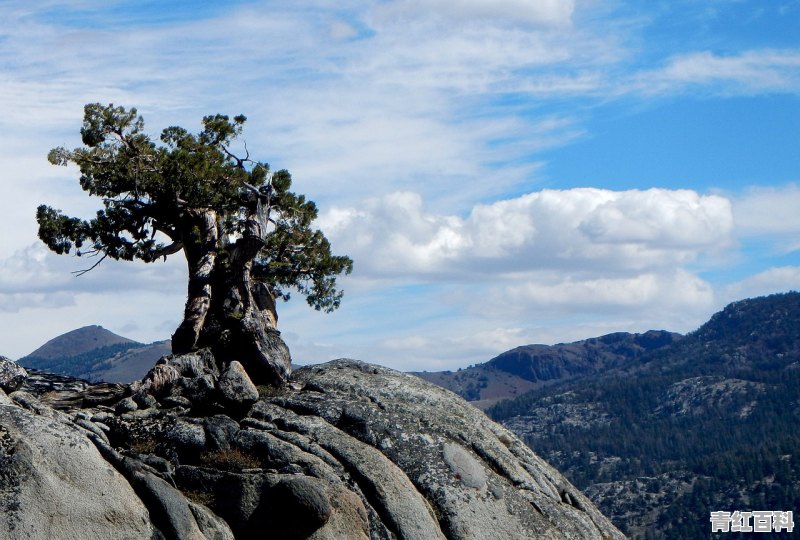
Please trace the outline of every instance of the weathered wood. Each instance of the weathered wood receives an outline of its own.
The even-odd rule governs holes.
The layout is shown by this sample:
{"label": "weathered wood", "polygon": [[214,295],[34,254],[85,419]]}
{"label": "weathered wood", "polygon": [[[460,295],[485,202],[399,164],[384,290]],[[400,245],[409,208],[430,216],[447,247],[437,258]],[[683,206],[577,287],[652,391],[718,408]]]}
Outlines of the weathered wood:
{"label": "weathered wood", "polygon": [[225,362],[236,360],[241,362],[255,381],[279,385],[285,383],[290,373],[290,355],[276,328],[278,320],[274,295],[267,285],[253,279],[252,268],[268,233],[269,217],[258,196],[253,196],[241,236],[227,245],[220,235],[216,214],[210,210],[186,215],[191,222],[189,237],[183,239],[189,270],[188,296],[183,321],[173,336],[173,353],[182,354],[204,347],[212,347],[217,358]]}
{"label": "weathered wood", "polygon": [[189,223],[183,242],[188,265],[189,276],[187,300],[184,312],[184,319],[172,337],[173,353],[180,354],[190,352],[197,347],[204,324],[212,302],[212,282],[217,260],[219,236],[216,211],[207,209],[202,211],[187,211],[186,219]]}

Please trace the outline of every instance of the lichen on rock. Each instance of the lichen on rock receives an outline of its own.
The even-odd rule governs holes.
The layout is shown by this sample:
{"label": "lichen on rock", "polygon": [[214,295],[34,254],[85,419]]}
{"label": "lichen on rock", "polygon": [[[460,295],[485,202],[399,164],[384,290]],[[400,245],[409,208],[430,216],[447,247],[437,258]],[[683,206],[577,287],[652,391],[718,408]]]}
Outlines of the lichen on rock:
{"label": "lichen on rock", "polygon": [[[33,523],[44,513],[75,528],[92,524],[84,534],[100,538],[272,538],[321,540],[356,539],[492,539],[624,538],[604,516],[556,471],[540,459],[516,437],[455,395],[412,376],[350,359],[296,369],[288,385],[275,393],[245,391],[243,400],[232,394],[233,387],[249,388],[232,362],[220,372],[210,351],[164,358],[142,381],[124,388],[95,391],[91,385],[62,386],[58,412],[41,401],[48,392],[46,377],[4,398],[0,395],[0,460],[15,459],[17,464],[0,474],[0,487],[14,507],[0,538],[51,538],[54,530]],[[46,493],[52,476],[74,475],[69,497],[82,501],[76,511]],[[69,460],[91,463],[84,479],[79,471],[58,469],[63,452],[50,438],[70,440]],[[30,474],[38,474],[36,498],[51,504],[32,501]],[[109,486],[94,477],[96,468],[114,481]],[[36,454],[15,449],[38,448]]]}
{"label": "lichen on rock", "polygon": [[24,381],[28,375],[27,371],[21,366],[7,358],[0,355],[0,389],[6,393],[15,391]]}

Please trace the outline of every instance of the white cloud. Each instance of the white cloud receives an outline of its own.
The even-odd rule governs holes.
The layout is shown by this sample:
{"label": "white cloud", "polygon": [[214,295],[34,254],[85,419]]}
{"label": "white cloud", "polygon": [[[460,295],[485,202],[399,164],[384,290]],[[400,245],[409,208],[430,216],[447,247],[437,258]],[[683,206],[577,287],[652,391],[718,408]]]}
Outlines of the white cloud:
{"label": "white cloud", "polygon": [[[318,202],[335,251],[354,256],[357,274],[343,281],[348,294],[341,310],[331,318],[320,318],[297,301],[280,309],[295,356],[316,360],[341,355],[393,362],[398,366],[459,366],[526,342],[577,339],[613,330],[645,330],[651,325],[686,331],[710,314],[711,286],[699,276],[707,260],[735,247],[735,233],[758,239],[780,234],[785,248],[798,230],[796,186],[753,192],[732,200],[689,191],[657,190],[619,192],[599,189],[547,190],[511,197],[543,186],[543,152],[586,136],[585,120],[600,102],[623,95],[646,99],[701,89],[720,94],[798,91],[800,53],[793,49],[734,50],[725,56],[701,49],[662,59],[673,52],[656,49],[638,50],[642,22],[614,18],[614,8],[593,12],[598,3],[567,0],[417,0],[321,2],[244,1],[179,17],[163,12],[138,11],[133,23],[115,9],[137,7],[133,1],[10,0],[0,3],[0,160],[3,164],[1,211],[9,227],[0,242],[0,344],[22,355],[56,334],[87,323],[140,332],[135,339],[165,339],[177,323],[185,292],[185,270],[179,257],[167,265],[107,264],[78,280],[69,274],[84,262],[48,254],[35,240],[34,208],[44,202],[75,215],[88,216],[97,205],[78,189],[76,171],[50,167],[44,158],[51,147],[77,145],[83,104],[98,101],[139,107],[153,136],[168,124],[197,129],[201,115],[218,112],[248,114],[247,146],[262,159],[294,172],[296,188]],[[743,291],[791,285],[792,271],[774,270],[759,277],[761,285],[741,285]]]}
{"label": "white cloud", "polygon": [[737,234],[742,240],[757,244],[762,247],[768,247],[770,252],[788,254],[800,250],[800,191],[798,184],[791,183],[783,186],[755,186],[746,190],[733,199],[734,216]]}
{"label": "white cloud", "polygon": [[[63,305],[54,306],[50,297],[42,305],[30,304],[15,312],[0,311],[0,355],[16,358],[26,355],[53,337],[87,325],[100,325],[112,331],[141,342],[167,339],[179,323],[185,296],[180,293],[127,289],[115,294],[96,294],[85,292],[61,292],[57,294],[66,300]],[[133,319],[137,322],[136,329],[130,324]]]}
{"label": "white cloud", "polygon": [[15,357],[22,356],[56,335],[85,325],[100,324],[110,329],[131,328],[131,322],[137,321],[137,329],[125,335],[143,341],[165,340],[179,322],[186,296],[186,268],[179,254],[166,263],[160,262],[149,264],[106,260],[89,273],[77,278],[72,272],[88,268],[97,260],[56,255],[48,251],[44,244],[37,243],[18,250],[0,262],[0,354]]}
{"label": "white cloud", "polygon": [[388,359],[406,371],[436,371],[450,369],[488,360],[499,352],[507,350],[531,341],[532,333],[520,328],[507,328],[503,327],[489,328],[474,327],[462,333],[449,328],[447,332],[409,335],[391,338],[377,344],[379,348],[386,351]]}
{"label": "white cloud", "polygon": [[671,60],[663,72],[664,77],[675,80],[696,83],[702,83],[717,80],[731,80],[746,81],[750,84],[767,87],[785,84],[790,81],[779,71],[785,67],[794,70],[800,67],[800,54],[796,51],[768,51],[748,51],[742,54],[734,56],[719,56],[707,51],[677,57]]}
{"label": "white cloud", "polygon": [[185,264],[179,257],[167,263],[146,264],[105,261],[85,276],[77,277],[70,272],[87,268],[95,261],[56,255],[48,251],[44,244],[36,243],[16,251],[10,256],[0,261],[0,354],[15,358],[25,355],[55,336],[82,326],[98,324],[129,337],[145,342],[166,339],[178,324],[185,300],[186,276]]}
{"label": "white cloud", "polygon": [[59,273],[48,267],[45,261],[49,259],[48,250],[43,244],[36,243],[19,250],[0,262],[0,276],[2,276],[0,291],[7,294],[29,291],[48,291],[53,285],[64,286],[68,276]]}
{"label": "white cloud", "polygon": [[476,19],[482,22],[493,19],[512,23],[516,25],[531,24],[562,27],[570,24],[575,8],[575,0],[425,0],[396,0],[383,5],[379,11],[381,16],[394,18],[405,15],[415,17],[425,14],[435,14],[440,17],[451,20],[467,20]]}
{"label": "white cloud", "polygon": [[777,234],[800,234],[800,187],[796,184],[790,184],[783,186],[758,186],[750,188],[734,199],[734,216],[737,229],[741,234],[747,236]]}
{"label": "white cloud", "polygon": [[582,270],[595,274],[612,275],[619,272],[638,272],[688,263],[732,244],[733,222],[729,200],[713,195],[702,196],[689,190],[674,191],[658,189],[617,192],[590,188],[568,190],[545,190],[489,204],[475,206],[467,217],[436,215],[426,211],[418,193],[395,193],[367,201],[355,208],[335,208],[323,214],[319,222],[338,249],[363,262],[356,272],[365,276],[459,276],[510,273],[537,269]]}
{"label": "white cloud", "polygon": [[[567,22],[574,6],[568,1],[526,2],[509,0],[497,3],[464,0],[456,9],[442,1],[439,11],[476,19],[474,24],[440,26],[430,9],[411,3],[396,3],[413,22],[379,16],[386,4],[358,2],[337,7],[269,2],[233,6],[214,18],[189,19],[148,26],[138,19],[135,27],[118,32],[120,23],[97,3],[92,25],[61,25],[59,20],[22,4],[6,8],[6,34],[0,64],[12,66],[0,87],[3,131],[38,142],[25,150],[46,168],[44,157],[51,146],[76,144],[82,104],[96,101],[138,106],[154,135],[166,125],[196,126],[203,113],[245,113],[251,118],[246,134],[250,147],[279,167],[289,167],[316,200],[348,200],[356,185],[374,195],[405,188],[436,196],[443,205],[461,207],[469,200],[498,195],[530,179],[533,152],[567,143],[584,132],[572,119],[551,114],[539,119],[509,105],[497,109],[492,98],[537,87],[542,92],[562,91],[571,85],[585,88],[592,75],[537,73],[572,58],[584,58],[590,36],[562,28],[555,32],[547,25]],[[510,30],[502,21],[526,18],[547,24]],[[473,181],[490,174],[495,178],[492,184]],[[498,13],[498,18],[483,18],[485,10]],[[113,24],[100,24],[106,16]]]}
{"label": "white cloud", "polygon": [[722,94],[751,94],[769,92],[783,92],[796,93],[800,92],[800,50],[793,49],[781,50],[749,50],[725,56],[719,55],[709,51],[693,52],[671,57],[663,68],[645,72],[635,75],[630,89],[647,93],[674,93],[685,88],[702,86],[711,87]]}
{"label": "white cloud", "polygon": [[778,292],[794,290],[800,292],[800,266],[782,266],[768,269],[727,286],[722,291],[725,303],[747,298],[772,294]]}
{"label": "white cloud", "polygon": [[[356,306],[345,303],[334,324],[346,329],[357,320],[364,335],[387,336],[351,352],[373,354],[377,360],[410,369],[449,369],[490,358],[501,351],[523,343],[569,341],[615,331],[645,331],[656,327],[685,332],[699,326],[719,306],[715,288],[696,273],[696,268],[716,264],[716,257],[734,244],[732,209],[728,199],[715,195],[701,195],[693,191],[660,189],[621,191],[581,188],[569,190],[544,190],[475,207],[464,216],[443,215],[428,211],[420,194],[401,192],[367,200],[354,207],[336,208],[322,214],[321,224],[337,250],[350,255],[357,261],[354,275],[345,285],[356,291]],[[316,348],[298,336],[298,351],[318,360],[341,348]],[[387,287],[408,282],[407,290],[389,296]],[[375,323],[369,315],[381,311]]]}
{"label": "white cloud", "polygon": [[106,259],[85,275],[77,276],[80,271],[90,268],[100,260],[95,257],[58,256],[51,252],[43,243],[37,242],[16,251],[10,256],[0,261],[0,292],[7,293],[36,292],[50,292],[61,290],[96,293],[129,289],[149,289],[154,290],[171,289],[175,282],[185,281],[187,269],[181,254],[177,254],[169,258],[167,262],[161,260],[146,264],[139,261],[129,262]]}
{"label": "white cloud", "polygon": [[42,292],[26,292],[12,293],[0,292],[0,313],[18,313],[23,310],[32,309],[49,309],[54,310],[75,305],[73,293],[65,292],[44,293]]}
{"label": "white cloud", "polygon": [[714,301],[714,292],[711,285],[683,268],[660,273],[650,272],[620,277],[603,277],[603,271],[597,271],[595,276],[580,276],[551,273],[533,273],[526,277],[519,276],[516,283],[495,288],[488,303],[496,310],[524,312],[540,309],[563,314],[571,312],[590,313],[614,313],[618,316],[623,312],[638,313],[644,310],[654,310],[670,312],[681,309],[696,309],[701,306],[710,307]]}

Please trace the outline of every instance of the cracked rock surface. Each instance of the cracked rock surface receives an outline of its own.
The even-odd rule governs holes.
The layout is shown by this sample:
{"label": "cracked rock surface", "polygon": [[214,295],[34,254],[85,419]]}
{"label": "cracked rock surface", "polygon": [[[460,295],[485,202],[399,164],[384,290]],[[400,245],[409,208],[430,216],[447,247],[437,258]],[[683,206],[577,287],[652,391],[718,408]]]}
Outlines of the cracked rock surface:
{"label": "cracked rock surface", "polygon": [[[31,371],[14,392],[0,391],[0,503],[4,508],[0,538],[53,538],[220,539],[492,539],[624,538],[591,502],[505,428],[498,425],[456,395],[413,376],[350,359],[296,369],[287,388],[254,387],[236,363],[219,369],[209,352],[163,358],[143,380],[127,386],[88,383]],[[232,388],[242,388],[242,399]]]}

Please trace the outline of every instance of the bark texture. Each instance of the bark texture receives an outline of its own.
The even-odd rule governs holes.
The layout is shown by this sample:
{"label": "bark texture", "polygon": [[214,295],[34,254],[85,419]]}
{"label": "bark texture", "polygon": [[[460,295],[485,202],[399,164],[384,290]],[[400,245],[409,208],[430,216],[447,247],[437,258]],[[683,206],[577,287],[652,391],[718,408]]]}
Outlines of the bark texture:
{"label": "bark texture", "polygon": [[188,296],[183,320],[172,339],[174,354],[183,354],[206,347],[212,349],[216,357],[223,362],[239,361],[256,383],[283,385],[291,373],[290,353],[276,328],[277,320],[275,300],[269,286],[253,279],[252,269],[268,231],[269,218],[258,196],[254,196],[241,236],[232,242],[222,237],[216,213],[208,210],[186,215],[190,222],[184,242],[189,272]]}

